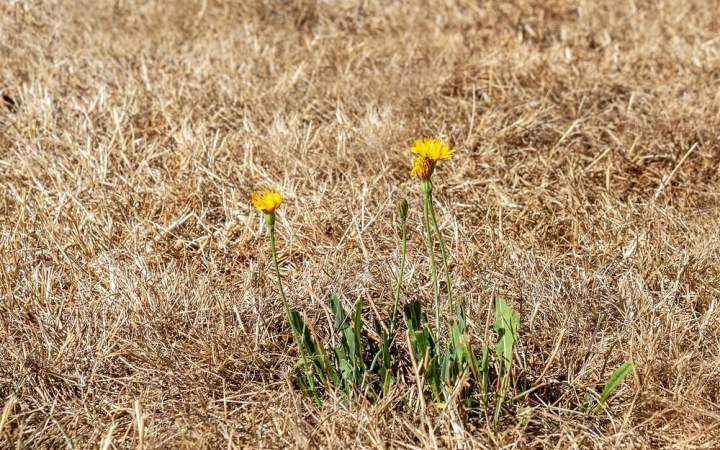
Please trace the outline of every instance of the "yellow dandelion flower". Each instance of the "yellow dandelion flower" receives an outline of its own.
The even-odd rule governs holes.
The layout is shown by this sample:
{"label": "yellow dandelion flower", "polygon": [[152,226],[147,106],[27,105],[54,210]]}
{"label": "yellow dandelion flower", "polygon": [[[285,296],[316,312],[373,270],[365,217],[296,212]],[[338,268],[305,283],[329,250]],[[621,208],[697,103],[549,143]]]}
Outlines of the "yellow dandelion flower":
{"label": "yellow dandelion flower", "polygon": [[455,150],[450,148],[446,143],[438,139],[432,138],[423,138],[415,141],[411,147],[410,151],[415,154],[426,157],[433,162],[449,158],[454,154]]}
{"label": "yellow dandelion flower", "polygon": [[280,192],[263,190],[262,192],[253,192],[251,199],[254,207],[266,214],[273,214],[280,206],[282,204],[283,198]]}
{"label": "yellow dandelion flower", "polygon": [[410,173],[410,176],[417,176],[421,180],[425,180],[429,179],[432,174],[433,168],[433,161],[429,158],[423,155],[420,155],[414,159],[413,163],[413,167]]}

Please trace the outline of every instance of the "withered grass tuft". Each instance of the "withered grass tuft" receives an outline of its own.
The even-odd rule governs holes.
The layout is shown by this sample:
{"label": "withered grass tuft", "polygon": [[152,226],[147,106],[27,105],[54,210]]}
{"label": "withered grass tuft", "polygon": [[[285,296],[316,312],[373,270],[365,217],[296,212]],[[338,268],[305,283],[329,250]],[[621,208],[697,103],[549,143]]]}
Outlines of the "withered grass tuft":
{"label": "withered grass tuft", "polygon": [[[715,448],[720,446],[720,209],[719,18],[717,1],[550,1],[380,0],[110,1],[43,2],[20,0],[0,3],[0,426],[0,448],[127,448],[446,447],[450,448],[551,447]],[[270,186],[281,190],[285,200],[276,221],[278,261],[290,307],[303,311],[311,334],[338,342],[326,299],[334,293],[346,308],[365,298],[362,317],[388,317],[394,308],[400,256],[396,200],[408,198],[407,254],[401,303],[421,301],[426,311],[434,308],[422,219],[423,197],[409,176],[409,146],[419,136],[446,136],[457,152],[433,175],[435,214],[446,243],[453,299],[465,298],[466,329],[473,343],[496,345],[494,298],[500,295],[521,318],[513,368],[509,386],[506,407],[498,420],[468,420],[420,395],[423,367],[399,373],[386,396],[364,403],[324,394],[320,406],[297,389],[291,377],[299,354],[277,290],[264,222],[248,200],[250,192]],[[627,360],[635,369],[594,414],[609,378]],[[377,345],[368,331],[361,344]]]}

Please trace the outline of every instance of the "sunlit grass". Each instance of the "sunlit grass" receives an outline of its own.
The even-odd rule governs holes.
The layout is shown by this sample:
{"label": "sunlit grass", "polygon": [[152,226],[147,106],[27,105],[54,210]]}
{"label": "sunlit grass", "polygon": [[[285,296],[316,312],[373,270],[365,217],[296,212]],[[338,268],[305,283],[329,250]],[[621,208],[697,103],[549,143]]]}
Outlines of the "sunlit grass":
{"label": "sunlit grass", "polygon": [[[719,287],[720,275],[717,70],[720,56],[716,5],[700,0],[649,2],[402,0],[83,1],[61,2],[14,0],[0,3],[0,448],[622,448],[720,448]],[[264,218],[273,210],[272,235]]]}

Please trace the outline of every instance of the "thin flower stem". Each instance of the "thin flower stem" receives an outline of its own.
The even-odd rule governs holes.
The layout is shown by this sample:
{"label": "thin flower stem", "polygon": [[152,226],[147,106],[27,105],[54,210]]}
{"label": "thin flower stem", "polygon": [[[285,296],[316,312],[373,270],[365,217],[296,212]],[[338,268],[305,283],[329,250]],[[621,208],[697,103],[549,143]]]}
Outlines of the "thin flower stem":
{"label": "thin flower stem", "polygon": [[279,290],[287,318],[291,325],[293,337],[299,349],[301,360],[305,368],[306,374],[306,378],[311,389],[317,400],[317,394],[315,390],[314,382],[310,367],[307,360],[303,346],[301,344],[301,340],[292,324],[291,313],[284,290],[280,274],[277,253],[276,249],[274,224],[268,222],[268,227],[270,238],[271,253],[272,253],[277,282]]}
{"label": "thin flower stem", "polygon": [[273,259],[277,282],[279,290],[285,311],[287,317],[290,318],[290,312],[289,305],[286,298],[280,274],[275,241],[275,233],[273,225],[268,224],[268,227],[270,238],[271,254],[272,252]]}
{"label": "thin flower stem", "polygon": [[425,194],[424,215],[424,221],[428,243],[428,249],[430,261],[431,274],[433,282],[433,289],[435,309],[435,324],[437,341],[439,342],[440,338],[440,317],[439,294],[439,289],[433,244],[430,220],[431,200],[431,194],[427,193]]}
{"label": "thin flower stem", "polygon": [[452,317],[453,311],[453,299],[451,285],[446,248],[442,234],[440,231],[434,208],[432,201],[432,193],[428,193],[429,201],[429,209],[435,231],[439,241],[443,263],[443,268],[445,272],[446,281],[448,297],[448,305],[449,313]]}
{"label": "thin flower stem", "polygon": [[394,336],[396,320],[404,273],[406,258],[407,236],[407,229],[406,218],[401,218],[402,235],[401,240],[401,256],[399,276],[395,294],[395,299],[391,321],[389,335],[390,342],[392,342]]}

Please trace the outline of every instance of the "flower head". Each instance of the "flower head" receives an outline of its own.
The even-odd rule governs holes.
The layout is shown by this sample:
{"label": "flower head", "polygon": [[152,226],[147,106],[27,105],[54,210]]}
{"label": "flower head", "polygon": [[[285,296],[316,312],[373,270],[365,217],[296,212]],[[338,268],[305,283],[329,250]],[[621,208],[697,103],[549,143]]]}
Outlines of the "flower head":
{"label": "flower head", "polygon": [[415,154],[426,157],[433,162],[433,163],[450,157],[454,154],[455,150],[450,148],[447,143],[435,138],[423,138],[415,141],[411,147],[410,151]]}
{"label": "flower head", "polygon": [[280,192],[263,190],[262,192],[253,192],[251,199],[254,207],[266,214],[273,214],[280,206],[282,204],[283,198]]}
{"label": "flower head", "polygon": [[417,176],[421,180],[428,180],[432,174],[433,170],[433,161],[429,158],[423,155],[419,155],[414,159],[413,163],[413,167],[410,173],[410,176]]}

